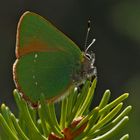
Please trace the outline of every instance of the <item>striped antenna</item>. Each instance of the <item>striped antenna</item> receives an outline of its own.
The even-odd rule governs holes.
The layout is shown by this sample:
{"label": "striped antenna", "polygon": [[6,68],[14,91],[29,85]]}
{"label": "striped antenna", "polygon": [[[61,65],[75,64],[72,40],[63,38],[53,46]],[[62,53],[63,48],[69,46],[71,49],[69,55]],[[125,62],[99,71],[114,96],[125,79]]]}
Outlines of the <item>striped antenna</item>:
{"label": "striped antenna", "polygon": [[91,22],[92,21],[88,20],[88,25],[87,23],[88,26],[86,35],[84,49],[85,47],[84,51],[85,50],[87,49],[87,45],[89,34],[91,27]]}
{"label": "striped antenna", "polygon": [[91,27],[91,22],[92,21],[88,20],[88,25],[86,37],[85,42],[85,47],[84,45],[85,49],[85,54],[87,54],[88,49],[93,45],[96,40],[95,38],[93,39],[91,43],[87,46],[88,40],[89,35]]}

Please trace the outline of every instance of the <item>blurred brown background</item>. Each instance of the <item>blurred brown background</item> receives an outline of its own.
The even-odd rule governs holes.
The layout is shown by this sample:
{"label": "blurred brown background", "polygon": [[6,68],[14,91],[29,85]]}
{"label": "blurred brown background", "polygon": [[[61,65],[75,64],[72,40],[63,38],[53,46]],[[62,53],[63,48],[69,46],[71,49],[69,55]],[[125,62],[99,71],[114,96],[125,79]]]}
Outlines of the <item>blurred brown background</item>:
{"label": "blurred brown background", "polygon": [[60,1],[52,0],[42,0],[38,1],[32,0],[6,0],[0,2],[0,104],[4,102],[14,111],[15,109],[15,104],[13,100],[12,92],[15,87],[12,77],[12,66],[15,60],[15,43],[16,29],[18,21],[20,17],[24,12],[28,10],[39,14],[48,19],[56,26],[62,31],[69,36],[72,40],[78,44],[81,49],[84,49],[84,44],[87,27],[87,22],[90,18],[92,23],[91,27],[92,27],[89,39],[89,43],[94,38],[96,38],[96,41],[92,49],[96,54],[96,64],[98,72],[98,83],[96,91],[96,97],[97,101],[94,100],[93,104],[97,104],[103,93],[105,89],[110,89],[112,92],[112,99],[118,96],[124,92],[129,92],[130,96],[127,104],[133,105],[133,110],[130,116],[130,120],[129,124],[126,129],[129,131],[132,140],[139,140],[140,123],[140,108],[139,110],[140,103],[139,99],[140,99],[140,43],[140,0],[107,0],[103,1],[95,0],[58,0]]}

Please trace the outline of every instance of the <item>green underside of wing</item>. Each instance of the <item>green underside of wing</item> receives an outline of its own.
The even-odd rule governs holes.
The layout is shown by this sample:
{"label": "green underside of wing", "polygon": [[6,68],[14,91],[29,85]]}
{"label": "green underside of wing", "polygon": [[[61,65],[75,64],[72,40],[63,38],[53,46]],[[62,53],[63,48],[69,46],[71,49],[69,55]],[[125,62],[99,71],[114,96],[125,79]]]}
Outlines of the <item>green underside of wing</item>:
{"label": "green underside of wing", "polygon": [[[48,99],[58,96],[64,93],[69,87],[72,82],[72,76],[74,70],[79,69],[78,66],[75,66],[75,62],[71,57],[67,54],[63,52],[40,52],[36,53],[32,53],[21,57],[16,65],[16,78],[18,82],[18,84],[21,88],[21,90],[30,100],[34,102],[39,100],[42,94],[44,94],[45,98]],[[79,61],[81,60],[77,60],[75,61]]]}
{"label": "green underside of wing", "polygon": [[49,51],[49,48],[58,49],[62,50],[68,53],[70,53],[75,57],[79,56],[81,54],[81,50],[79,49],[77,45],[61,32],[50,23],[46,20],[40,16],[36,14],[29,12],[28,13],[24,15],[20,23],[20,27],[18,31],[19,35],[19,44],[20,48],[18,49],[25,47],[29,46],[29,45],[35,41],[38,41],[44,43],[48,49]]}

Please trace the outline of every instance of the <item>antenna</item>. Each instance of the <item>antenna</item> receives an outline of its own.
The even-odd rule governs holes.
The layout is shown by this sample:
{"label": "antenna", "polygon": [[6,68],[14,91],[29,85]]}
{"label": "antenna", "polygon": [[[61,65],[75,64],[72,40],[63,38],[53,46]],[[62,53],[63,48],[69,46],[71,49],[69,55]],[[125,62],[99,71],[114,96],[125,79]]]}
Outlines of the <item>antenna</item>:
{"label": "antenna", "polygon": [[91,22],[92,21],[88,20],[88,25],[86,37],[85,42],[84,49],[85,47],[85,54],[87,54],[88,49],[93,45],[96,40],[97,39],[93,39],[91,43],[87,46],[88,40],[89,35],[91,27]]}
{"label": "antenna", "polygon": [[95,37],[90,44],[88,46],[85,51],[85,55],[86,54],[89,48],[93,45],[96,40]]}
{"label": "antenna", "polygon": [[88,20],[88,25],[87,23],[88,26],[86,35],[84,48],[86,48],[83,50],[88,50],[86,49],[87,47],[87,43],[89,35],[89,34],[91,27],[91,22],[92,21]]}

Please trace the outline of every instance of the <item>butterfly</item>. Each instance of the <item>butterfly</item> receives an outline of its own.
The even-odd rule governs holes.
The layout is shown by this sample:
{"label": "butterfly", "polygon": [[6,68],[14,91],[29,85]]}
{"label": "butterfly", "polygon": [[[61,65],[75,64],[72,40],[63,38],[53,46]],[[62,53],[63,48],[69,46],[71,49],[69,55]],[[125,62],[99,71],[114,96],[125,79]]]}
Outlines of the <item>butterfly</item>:
{"label": "butterfly", "polygon": [[[94,64],[95,58],[93,52],[88,53],[87,51],[90,46],[83,52],[75,43],[55,27],[48,21],[39,15],[32,12],[26,11],[21,17],[19,21],[17,29],[16,44],[16,60],[13,66],[13,78],[17,89],[22,93],[23,97],[32,103],[38,103],[39,99],[40,101],[42,94],[48,103],[55,102],[66,96],[70,89],[79,85],[85,81],[86,79],[90,78],[95,75],[96,67],[95,69]],[[92,45],[94,41],[90,44]]]}

